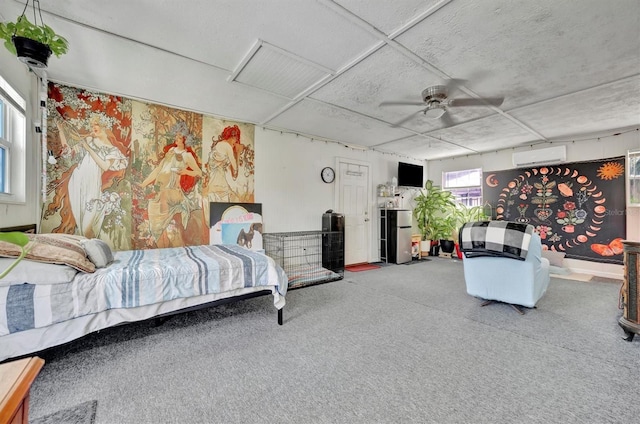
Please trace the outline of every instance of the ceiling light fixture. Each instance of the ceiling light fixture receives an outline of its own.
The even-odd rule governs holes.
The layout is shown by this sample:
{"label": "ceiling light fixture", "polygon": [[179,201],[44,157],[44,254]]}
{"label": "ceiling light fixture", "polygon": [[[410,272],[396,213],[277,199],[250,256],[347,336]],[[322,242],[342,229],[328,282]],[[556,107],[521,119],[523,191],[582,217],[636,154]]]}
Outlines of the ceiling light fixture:
{"label": "ceiling light fixture", "polygon": [[428,106],[423,112],[426,117],[433,119],[437,119],[441,117],[446,111],[446,109],[444,105],[443,105],[439,102],[431,102]]}

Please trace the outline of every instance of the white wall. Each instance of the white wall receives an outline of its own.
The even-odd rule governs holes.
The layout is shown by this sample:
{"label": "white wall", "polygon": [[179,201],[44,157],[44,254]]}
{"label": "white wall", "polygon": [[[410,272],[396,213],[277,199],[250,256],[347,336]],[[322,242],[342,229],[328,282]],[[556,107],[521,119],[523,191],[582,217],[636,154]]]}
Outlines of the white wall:
{"label": "white wall", "polygon": [[327,184],[321,181],[320,172],[326,165],[336,169],[336,158],[346,158],[369,163],[372,179],[370,213],[370,242],[369,261],[379,260],[376,190],[378,184],[389,182],[393,176],[397,176],[397,161],[416,163],[410,160],[376,152],[352,149],[339,144],[314,140],[301,136],[256,128],[255,135],[256,162],[255,169],[255,202],[262,203],[265,232],[321,230],[321,216],[327,209],[333,209],[338,213],[335,203],[336,183]]}
{"label": "white wall", "polygon": [[39,192],[41,173],[40,159],[41,143],[39,134],[35,134],[32,116],[37,116],[38,107],[37,94],[37,78],[33,73],[29,72],[26,66],[17,60],[18,59],[2,47],[0,51],[0,74],[17,92],[27,100],[27,119],[26,123],[27,127],[26,153],[27,168],[21,178],[26,178],[26,202],[21,204],[0,203],[0,227],[31,224],[39,221],[39,210],[37,206],[40,196]]}
{"label": "white wall", "polygon": [[[320,177],[320,170],[326,166],[336,167],[336,158],[341,157],[369,163],[372,179],[370,213],[372,217],[371,222],[369,261],[379,260],[375,189],[378,183],[386,183],[397,174],[397,162],[401,159],[397,156],[376,152],[356,150],[340,144],[314,140],[301,136],[256,127],[255,136],[256,161],[255,168],[255,201],[262,204],[266,232],[321,230],[321,216],[327,209],[334,209],[336,183],[329,184],[323,183]],[[0,227],[39,223],[41,210],[40,182],[41,178],[40,139],[33,129],[33,120],[28,116],[27,167],[25,173],[27,188],[27,204],[0,204]],[[1,66],[0,71],[5,79],[28,100],[27,111],[30,116],[38,116],[37,78],[12,56],[0,51]],[[407,159],[401,160],[416,163]]]}
{"label": "white wall", "polygon": [[[409,159],[377,152],[355,150],[339,144],[315,140],[300,136],[268,130],[257,127],[255,132],[256,164],[255,186],[256,202],[262,203],[265,222],[265,231],[271,232],[312,230],[321,228],[321,215],[328,209],[335,209],[335,184],[324,184],[320,177],[320,170],[327,165],[335,168],[337,156],[370,163],[372,179],[370,212],[371,221],[369,262],[379,260],[376,185],[388,182],[397,174],[397,161],[419,163]],[[27,204],[0,204],[0,227],[39,223],[41,206],[40,199],[40,180],[41,176],[40,141],[33,128],[33,116],[37,116],[37,77],[5,49],[0,49],[0,72],[7,81],[27,99],[27,111],[31,112],[27,118],[27,168],[25,174],[27,189]],[[632,131],[616,136],[603,136],[595,140],[585,140],[567,144],[568,161],[579,161],[624,155],[630,149],[640,149],[640,131]],[[431,161],[427,165],[427,177],[435,181],[441,181],[441,172],[479,167],[486,171],[512,168],[511,157],[514,148],[501,151],[452,159]],[[568,260],[573,270],[607,276],[622,276],[622,266],[600,264],[589,262]],[[627,239],[640,240],[640,208],[627,209]],[[416,192],[407,192],[400,207],[412,208],[411,196]]]}
{"label": "white wall", "polygon": [[[567,146],[567,162],[575,162],[606,158],[623,156],[627,154],[628,150],[640,150],[640,131],[635,127],[612,131],[607,134],[596,134],[579,136],[577,141],[562,142]],[[537,146],[527,146],[516,149],[507,149],[489,153],[470,155],[458,158],[429,161],[427,168],[428,178],[440,183],[442,176],[442,172],[476,168],[481,168],[485,171],[512,169],[512,152],[548,147],[548,145],[539,145]],[[594,262],[566,259],[565,264],[575,272],[597,275],[614,278],[622,278],[623,272],[623,266],[598,263]],[[627,240],[640,240],[640,207],[628,207],[626,211],[627,217]],[[614,137],[615,133],[622,133]],[[554,142],[554,146],[560,142]]]}

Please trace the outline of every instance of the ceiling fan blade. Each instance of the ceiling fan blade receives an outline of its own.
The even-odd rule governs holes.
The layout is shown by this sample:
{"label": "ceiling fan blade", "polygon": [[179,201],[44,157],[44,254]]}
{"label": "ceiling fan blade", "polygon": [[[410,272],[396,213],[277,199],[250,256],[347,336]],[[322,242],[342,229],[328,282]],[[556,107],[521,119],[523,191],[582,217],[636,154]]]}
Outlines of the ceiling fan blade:
{"label": "ceiling fan blade", "polygon": [[418,106],[422,106],[426,104],[423,102],[419,102],[399,101],[386,101],[381,103],[380,102],[380,106],[397,105],[405,105]]}
{"label": "ceiling fan blade", "polygon": [[410,120],[416,115],[423,112],[423,110],[421,110],[417,112],[409,115],[401,120],[390,125],[393,127],[398,127],[406,122]]}
{"label": "ceiling fan blade", "polygon": [[440,118],[445,125],[445,128],[452,127],[456,125],[456,124],[453,120],[448,113],[444,113]]}
{"label": "ceiling fan blade", "polygon": [[447,94],[449,97],[453,94],[458,90],[460,86],[463,86],[469,81],[465,79],[459,79],[453,78],[448,80],[447,81],[445,85],[445,86],[447,90]]}
{"label": "ceiling fan blade", "polygon": [[500,106],[504,100],[504,98],[463,98],[461,99],[453,99],[449,101],[448,106],[452,107],[477,106]]}

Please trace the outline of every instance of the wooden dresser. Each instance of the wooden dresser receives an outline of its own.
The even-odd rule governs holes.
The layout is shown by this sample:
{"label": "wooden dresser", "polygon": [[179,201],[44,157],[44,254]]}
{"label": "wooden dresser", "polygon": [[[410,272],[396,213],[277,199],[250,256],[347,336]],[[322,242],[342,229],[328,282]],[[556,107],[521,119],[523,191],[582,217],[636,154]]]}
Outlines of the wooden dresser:
{"label": "wooden dresser", "polygon": [[0,364],[0,424],[17,424],[28,423],[30,387],[44,364],[44,360],[37,357],[33,357]]}
{"label": "wooden dresser", "polygon": [[640,334],[640,291],[638,285],[638,276],[640,273],[640,242],[626,241],[623,241],[623,247],[625,272],[622,293],[624,310],[623,315],[619,320],[619,324],[625,332],[625,340],[632,341],[635,334]]}

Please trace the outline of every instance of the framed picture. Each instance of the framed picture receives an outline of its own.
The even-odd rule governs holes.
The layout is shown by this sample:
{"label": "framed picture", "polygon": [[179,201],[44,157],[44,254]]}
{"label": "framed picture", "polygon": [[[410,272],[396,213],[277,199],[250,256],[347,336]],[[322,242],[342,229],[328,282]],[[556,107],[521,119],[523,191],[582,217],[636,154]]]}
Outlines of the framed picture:
{"label": "framed picture", "polygon": [[251,250],[261,250],[263,247],[262,241],[263,225],[261,211],[261,203],[238,203],[210,202],[210,244],[237,244]]}

